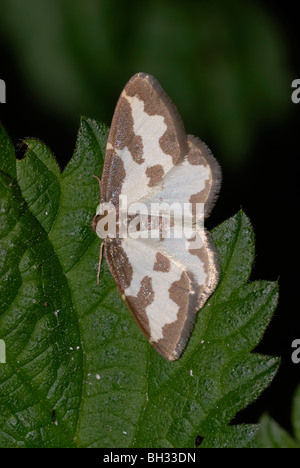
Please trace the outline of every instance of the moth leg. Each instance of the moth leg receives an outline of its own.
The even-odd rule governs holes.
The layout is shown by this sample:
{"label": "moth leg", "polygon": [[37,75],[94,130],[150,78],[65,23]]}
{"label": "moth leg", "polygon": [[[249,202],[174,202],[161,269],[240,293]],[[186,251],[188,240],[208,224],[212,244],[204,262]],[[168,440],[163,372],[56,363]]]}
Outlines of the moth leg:
{"label": "moth leg", "polygon": [[104,242],[102,242],[100,246],[99,261],[98,265],[97,280],[97,285],[101,284],[100,283],[101,264],[102,263],[103,253]]}
{"label": "moth leg", "polygon": [[101,197],[101,180],[97,175],[93,175],[94,178],[98,180],[100,193],[100,199]]}

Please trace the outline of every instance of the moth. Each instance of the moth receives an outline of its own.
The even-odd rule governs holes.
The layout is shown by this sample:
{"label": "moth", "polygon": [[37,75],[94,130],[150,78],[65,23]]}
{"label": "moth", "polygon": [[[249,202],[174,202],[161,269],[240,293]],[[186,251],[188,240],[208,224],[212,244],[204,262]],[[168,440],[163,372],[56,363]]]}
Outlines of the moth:
{"label": "moth", "polygon": [[[122,297],[142,331],[151,344],[162,356],[171,361],[178,359],[186,345],[195,321],[197,313],[203,306],[216,287],[219,275],[216,253],[208,234],[202,227],[204,218],[208,216],[220,189],[221,173],[219,165],[206,145],[196,137],[186,134],[182,121],[176,108],[155,78],[147,74],[139,73],[132,77],[123,90],[116,106],[108,138],[103,171],[100,182],[100,204],[91,222],[92,228],[103,241],[100,250],[98,277],[99,278],[103,250],[110,270]],[[189,207],[185,214],[191,226],[188,236],[176,236],[177,222],[183,218],[179,208],[184,205]],[[148,211],[149,206],[174,206],[171,215],[167,220],[166,210]],[[134,236],[124,236],[119,233],[124,226],[134,231]],[[204,207],[200,215],[197,209],[198,205]],[[126,211],[122,205],[126,197]],[[197,245],[192,245],[197,236]],[[134,210],[137,205],[140,211]]]}

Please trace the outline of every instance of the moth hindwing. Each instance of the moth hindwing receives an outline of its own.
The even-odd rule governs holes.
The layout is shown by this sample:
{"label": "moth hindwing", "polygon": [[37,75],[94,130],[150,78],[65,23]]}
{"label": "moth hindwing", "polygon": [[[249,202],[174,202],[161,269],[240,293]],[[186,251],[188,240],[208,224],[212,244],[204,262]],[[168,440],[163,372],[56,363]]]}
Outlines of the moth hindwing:
{"label": "moth hindwing", "polygon": [[218,271],[216,255],[207,233],[204,229],[204,217],[208,215],[218,194],[221,181],[221,172],[218,164],[205,144],[198,139],[185,133],[184,127],[177,110],[154,77],[138,72],[127,84],[122,92],[116,107],[109,134],[103,171],[100,185],[101,193],[100,204],[91,226],[103,240],[104,255],[121,295],[147,339],[158,352],[170,361],[179,358],[189,338],[197,313],[215,289],[218,281]]}

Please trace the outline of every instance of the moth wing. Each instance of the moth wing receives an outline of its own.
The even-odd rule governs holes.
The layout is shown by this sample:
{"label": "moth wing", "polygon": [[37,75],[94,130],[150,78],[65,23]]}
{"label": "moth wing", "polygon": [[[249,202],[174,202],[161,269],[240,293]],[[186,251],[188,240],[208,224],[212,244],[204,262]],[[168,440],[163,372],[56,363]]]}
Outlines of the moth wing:
{"label": "moth wing", "polygon": [[[171,169],[160,182],[151,188],[139,202],[146,204],[149,213],[151,210],[151,204],[158,204],[162,205],[165,203],[170,205],[178,203],[182,206],[182,211],[185,215],[196,216],[197,210],[197,203],[202,204],[204,208],[203,214],[206,218],[213,207],[219,192],[221,184],[221,170],[218,163],[207,146],[199,139],[188,134],[187,138],[188,150],[182,161]],[[190,204],[190,211],[183,211],[184,204]]]}
{"label": "moth wing", "polygon": [[165,239],[161,241],[154,239],[140,240],[128,238],[126,239],[112,239],[106,242],[105,251],[106,259],[122,297],[148,340],[159,353],[169,360],[174,360],[179,358],[187,342],[199,308],[205,301],[214,288],[217,280],[217,273],[213,251],[208,248],[208,241],[205,237],[203,248],[192,254],[185,239]]}
{"label": "moth wing", "polygon": [[126,85],[118,101],[114,114],[108,138],[105,160],[102,176],[101,191],[102,202],[111,202],[118,206],[119,195],[126,195],[130,204],[143,198],[150,189],[165,177],[172,167],[181,162],[188,151],[188,146],[185,131],[180,117],[176,108],[155,78],[147,74],[137,73]]}

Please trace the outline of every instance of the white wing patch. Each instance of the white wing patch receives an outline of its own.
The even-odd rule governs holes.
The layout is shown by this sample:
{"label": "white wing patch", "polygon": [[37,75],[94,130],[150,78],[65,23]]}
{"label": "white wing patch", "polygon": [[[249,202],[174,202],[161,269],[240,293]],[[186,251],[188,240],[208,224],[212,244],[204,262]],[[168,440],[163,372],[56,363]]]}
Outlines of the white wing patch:
{"label": "white wing patch", "polygon": [[[150,341],[156,342],[164,337],[162,331],[165,325],[175,322],[177,318],[178,308],[177,304],[169,297],[169,289],[174,282],[180,280],[182,270],[173,262],[170,263],[170,272],[164,272],[154,271],[154,265],[156,261],[156,256],[158,249],[149,247],[150,242],[145,243],[140,241],[135,241],[131,239],[122,240],[122,246],[126,253],[133,269],[133,277],[130,285],[125,291],[125,296],[137,296],[141,286],[141,278],[147,276],[151,278],[152,282],[152,288],[154,292],[154,300],[146,309],[146,314],[149,321],[150,335]],[[143,257],[143,263],[140,262]]]}
{"label": "white wing patch", "polygon": [[[162,247],[160,247],[163,253],[170,258],[177,262],[177,264],[181,266],[181,270],[191,272],[199,286],[205,285],[207,278],[204,268],[203,262],[195,255],[189,250],[190,246],[189,242],[183,238],[171,238],[169,239],[164,239]],[[203,241],[199,233],[199,240],[203,247]],[[172,229],[171,234],[172,236]]]}
{"label": "white wing patch", "polygon": [[168,203],[170,206],[176,200],[182,204],[190,202],[191,196],[198,192],[201,192],[205,187],[206,182],[208,181],[211,175],[211,168],[200,165],[191,165],[186,158],[182,163],[172,167],[163,179],[156,185],[145,195],[138,202],[143,203],[149,208],[151,203]]}
{"label": "white wing patch", "polygon": [[[188,243],[183,239],[166,239],[158,244],[157,240],[134,240],[129,238],[122,241],[122,247],[126,253],[133,270],[133,275],[130,286],[124,291],[125,295],[137,297],[141,287],[141,280],[146,276],[151,278],[154,295],[153,302],[147,306],[145,311],[149,321],[150,335],[150,341],[155,342],[163,338],[163,326],[176,322],[178,314],[179,308],[170,296],[169,291],[172,285],[181,279],[182,272],[187,270],[186,264],[188,265],[189,271],[193,274],[199,285],[204,285],[206,280],[206,275],[201,260],[196,256],[191,254],[188,249]],[[156,262],[156,256],[158,252],[166,256],[170,262],[170,266],[169,271],[155,271],[154,266]],[[195,290],[190,292],[195,295]]]}

